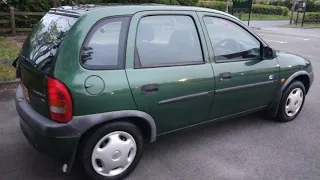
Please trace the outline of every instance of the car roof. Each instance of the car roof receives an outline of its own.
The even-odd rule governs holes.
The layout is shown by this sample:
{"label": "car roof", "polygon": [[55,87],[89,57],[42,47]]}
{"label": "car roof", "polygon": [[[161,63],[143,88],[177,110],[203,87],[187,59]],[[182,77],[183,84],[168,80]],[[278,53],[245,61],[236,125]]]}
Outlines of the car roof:
{"label": "car roof", "polygon": [[147,4],[134,4],[130,5],[126,4],[119,4],[115,3],[113,4],[88,4],[73,6],[64,6],[57,8],[51,8],[50,11],[57,11],[61,13],[71,14],[79,16],[86,14],[104,13],[108,13],[110,15],[123,15],[134,14],[141,11],[157,11],[155,10],[162,11],[198,11],[207,12],[224,15],[230,17],[237,19],[237,18],[227,13],[217,10],[199,7],[187,6],[172,5],[154,4],[151,3]]}

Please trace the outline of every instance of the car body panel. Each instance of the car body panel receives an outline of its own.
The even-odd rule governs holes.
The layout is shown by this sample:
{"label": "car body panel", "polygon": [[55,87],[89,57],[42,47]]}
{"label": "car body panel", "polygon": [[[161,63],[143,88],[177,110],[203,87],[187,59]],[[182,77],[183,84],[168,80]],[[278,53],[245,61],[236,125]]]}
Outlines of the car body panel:
{"label": "car body panel", "polygon": [[280,78],[282,79],[282,78],[286,80],[297,71],[305,71],[308,73],[312,72],[312,67],[310,61],[300,56],[290,53],[284,52],[280,52],[280,51],[276,53],[277,55],[277,59],[278,59],[281,70]]}
{"label": "car body panel", "polygon": [[[260,58],[246,60],[242,60],[226,62],[217,62],[214,58],[214,54],[209,35],[207,30],[204,30],[210,52],[210,57],[215,77],[215,91],[214,102],[211,110],[208,119],[214,119],[249,110],[258,107],[268,105],[273,99],[273,95],[275,94],[279,80],[279,76],[280,68],[277,59],[264,60]],[[206,29],[203,19],[203,17],[214,17],[221,18],[224,16],[217,16],[211,13],[202,12],[198,13],[203,29]],[[228,18],[226,19],[236,24],[244,29],[259,40],[249,29],[244,26],[239,21]],[[231,80],[225,81],[221,81],[219,75],[222,73],[231,73]],[[261,45],[265,47],[265,44]]]}
{"label": "car body panel", "polygon": [[[209,110],[213,100],[213,94],[210,93],[214,90],[214,82],[212,68],[208,60],[207,51],[203,34],[201,29],[198,28],[202,45],[204,60],[203,64],[167,67],[162,67],[135,69],[133,68],[134,62],[134,52],[137,27],[140,19],[145,16],[152,15],[186,15],[192,17],[195,23],[199,25],[199,22],[195,12],[189,12],[181,11],[177,12],[167,11],[146,11],[135,14],[132,19],[128,37],[126,69],[127,74],[133,96],[139,110],[150,114],[155,120],[157,127],[157,133],[162,134],[180,128],[206,121]],[[141,87],[147,84],[157,84],[159,88],[159,92],[151,95],[141,95]],[[166,113],[170,110],[170,115]]]}
{"label": "car body panel", "polygon": [[[261,106],[268,105],[272,100],[278,84],[279,68],[277,65],[277,59],[272,60],[258,61],[258,60],[227,63],[212,64],[214,69],[215,74],[219,74],[225,72],[231,72],[232,79],[229,81],[220,81],[219,76],[215,76],[216,87],[217,87],[215,91],[218,92],[222,90],[233,88],[238,88],[237,90],[233,91],[228,91],[224,93],[217,93],[215,94],[213,106],[208,119],[213,119],[248,110]],[[274,76],[273,80],[269,78],[270,76]],[[245,88],[240,88],[242,86],[250,86]]]}
{"label": "car body panel", "polygon": [[[95,23],[108,14],[103,15],[105,16],[97,17],[95,16],[89,17],[85,15],[79,19],[79,20],[71,29],[68,36],[66,37],[61,45],[60,51],[56,59],[57,59],[54,71],[54,77],[58,79],[66,85],[69,89],[73,99],[74,111],[74,116],[93,114],[121,110],[136,110],[136,106],[133,100],[127,79],[126,73],[124,69],[116,70],[88,70],[81,66],[80,61],[80,52],[84,41],[88,33]],[[88,78],[93,76],[100,77],[98,78],[92,78],[93,82],[90,82],[93,87],[89,87],[94,89],[94,86],[101,86],[102,92],[93,95],[88,92],[85,87],[85,83]],[[68,47],[72,44],[72,48]]]}

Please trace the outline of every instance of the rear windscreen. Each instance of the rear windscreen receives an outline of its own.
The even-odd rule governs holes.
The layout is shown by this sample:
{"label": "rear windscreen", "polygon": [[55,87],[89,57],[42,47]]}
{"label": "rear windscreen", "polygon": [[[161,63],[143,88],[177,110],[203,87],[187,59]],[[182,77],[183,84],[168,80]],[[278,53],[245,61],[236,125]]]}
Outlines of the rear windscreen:
{"label": "rear windscreen", "polygon": [[32,64],[33,66],[42,71],[46,71],[50,70],[52,65],[52,61],[56,54],[59,46],[66,34],[76,21],[78,19],[75,17],[73,17],[49,13],[45,15],[33,29],[26,40],[24,44],[20,55],[26,60]]}

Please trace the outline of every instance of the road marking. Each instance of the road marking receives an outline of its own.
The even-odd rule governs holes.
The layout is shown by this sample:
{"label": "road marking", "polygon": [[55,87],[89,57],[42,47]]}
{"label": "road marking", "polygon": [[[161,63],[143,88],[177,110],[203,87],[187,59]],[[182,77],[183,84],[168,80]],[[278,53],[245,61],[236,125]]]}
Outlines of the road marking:
{"label": "road marking", "polygon": [[272,33],[284,34],[289,35],[296,35],[303,36],[316,37],[320,38],[320,36],[316,35],[305,34],[299,33],[301,34],[297,33],[289,33],[276,31],[270,30],[253,30],[256,31],[262,31]]}
{"label": "road marking", "polygon": [[274,40],[264,39],[266,41],[275,42],[283,44],[288,42],[285,41],[278,41]]}
{"label": "road marking", "polygon": [[258,35],[267,36],[281,37],[286,38],[297,39],[307,41],[311,40],[310,39],[302,38],[290,37],[286,36],[274,35],[268,34],[264,34],[258,33]]}

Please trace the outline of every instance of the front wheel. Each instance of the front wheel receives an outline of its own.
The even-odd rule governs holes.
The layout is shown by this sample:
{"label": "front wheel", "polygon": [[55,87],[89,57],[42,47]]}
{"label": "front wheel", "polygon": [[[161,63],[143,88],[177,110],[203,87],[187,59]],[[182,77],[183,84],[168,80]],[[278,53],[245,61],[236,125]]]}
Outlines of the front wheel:
{"label": "front wheel", "polygon": [[305,88],[302,82],[298,81],[293,81],[285,90],[282,97],[281,98],[277,119],[282,122],[286,122],[294,120],[299,114],[303,107],[306,93]]}
{"label": "front wheel", "polygon": [[134,125],[130,123],[124,122],[113,122],[115,123],[106,124],[100,128],[89,137],[86,140],[83,147],[82,160],[85,170],[87,174],[91,179],[98,180],[115,180],[122,179],[129,175],[132,172],[139,162],[141,158],[143,150],[143,138],[141,133],[139,129]]}

